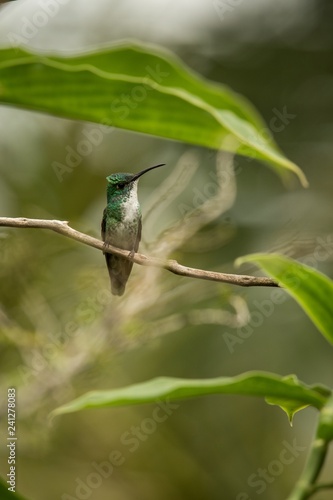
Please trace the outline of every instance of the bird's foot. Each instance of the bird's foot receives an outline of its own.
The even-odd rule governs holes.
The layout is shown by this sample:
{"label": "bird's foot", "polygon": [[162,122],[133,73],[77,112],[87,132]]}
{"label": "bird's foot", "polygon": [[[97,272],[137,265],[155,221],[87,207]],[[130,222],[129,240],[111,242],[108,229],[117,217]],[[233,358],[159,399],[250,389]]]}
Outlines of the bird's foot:
{"label": "bird's foot", "polygon": [[134,249],[133,249],[129,252],[128,257],[132,260],[133,260],[135,253]]}
{"label": "bird's foot", "polygon": [[104,242],[103,247],[103,254],[105,255],[107,253],[108,243],[106,242]]}

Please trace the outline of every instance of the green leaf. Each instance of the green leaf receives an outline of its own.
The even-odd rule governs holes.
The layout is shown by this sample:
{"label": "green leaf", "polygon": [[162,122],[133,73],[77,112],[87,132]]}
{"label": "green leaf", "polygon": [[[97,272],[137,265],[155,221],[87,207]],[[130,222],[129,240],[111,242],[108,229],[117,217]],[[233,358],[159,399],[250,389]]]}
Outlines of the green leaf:
{"label": "green leaf", "polygon": [[236,264],[239,265],[245,262],[256,262],[268,274],[279,282],[294,299],[298,302],[320,331],[330,343],[333,343],[333,281],[318,271],[310,267],[280,255],[276,254],[253,254],[237,259]]}
{"label": "green leaf", "polygon": [[300,382],[294,377],[285,379],[277,375],[261,372],[248,372],[235,377],[222,377],[210,379],[186,379],[162,377],[145,382],[116,389],[90,392],[58,408],[52,412],[51,416],[78,411],[89,408],[100,408],[147,403],[155,403],[162,399],[175,400],[190,398],[211,394],[234,394],[254,396],[282,398],[286,400],[297,401],[299,405],[311,405],[319,409],[325,404],[328,397]]}
{"label": "green leaf", "polygon": [[303,404],[305,405],[300,404],[298,401],[288,400],[280,398],[265,398],[266,402],[271,405],[275,405],[280,407],[287,415],[290,424],[292,427],[293,419],[294,415],[299,411],[309,406],[310,405]]}
{"label": "green leaf", "polygon": [[190,71],[184,64],[170,53],[155,47],[133,44],[118,44],[107,49],[74,56],[49,56],[29,53],[20,49],[0,49],[0,102],[70,118],[90,121],[216,149],[223,149],[253,157],[266,162],[284,178],[293,171],[305,187],[308,183],[301,169],[283,155],[269,134],[267,127],[252,106],[243,98],[225,86],[211,83]]}
{"label": "green leaf", "polygon": [[[264,398],[268,404],[275,405],[279,406],[287,415],[290,425],[292,425],[294,414],[310,405],[307,404],[302,404],[297,400],[281,398],[271,397]],[[298,378],[294,375],[290,375],[282,380],[291,380],[298,384]]]}
{"label": "green leaf", "polygon": [[17,493],[7,490],[10,485],[6,483],[6,480],[0,477],[0,496],[1,500],[25,500],[22,496]]}

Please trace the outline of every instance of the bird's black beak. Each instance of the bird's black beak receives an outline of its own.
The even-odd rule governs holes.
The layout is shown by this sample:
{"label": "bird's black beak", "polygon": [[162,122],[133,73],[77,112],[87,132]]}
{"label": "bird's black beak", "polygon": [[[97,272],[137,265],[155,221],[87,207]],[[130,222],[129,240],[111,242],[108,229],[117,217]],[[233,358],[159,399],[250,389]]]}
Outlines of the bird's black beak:
{"label": "bird's black beak", "polygon": [[127,182],[128,184],[135,181],[136,180],[141,176],[147,172],[156,168],[158,168],[163,166],[166,164],[159,164],[145,169],[141,171],[136,174],[135,173],[131,179]]}

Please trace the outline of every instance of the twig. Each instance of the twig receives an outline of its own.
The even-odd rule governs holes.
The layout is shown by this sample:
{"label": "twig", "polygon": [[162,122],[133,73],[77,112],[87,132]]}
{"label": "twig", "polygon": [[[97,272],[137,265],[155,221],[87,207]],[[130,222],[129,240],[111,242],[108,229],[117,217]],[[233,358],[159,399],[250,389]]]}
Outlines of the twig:
{"label": "twig", "polygon": [[333,489],[333,482],[331,483],[320,483],[312,487],[312,492],[316,492],[320,490],[327,489]]}
{"label": "twig", "polygon": [[327,454],[328,446],[328,442],[323,439],[315,439],[312,443],[309,456],[304,470],[300,479],[296,484],[294,489],[291,494],[288,498],[288,500],[304,500],[308,499],[312,495],[313,491],[312,485],[314,484],[318,477],[324,463]]}
{"label": "twig", "polygon": [[119,255],[132,260],[137,264],[144,266],[151,266],[163,268],[177,275],[200,279],[226,283],[247,287],[252,286],[260,286],[277,287],[279,286],[277,282],[267,277],[258,277],[243,275],[222,273],[187,267],[180,264],[175,260],[164,260],[153,257],[148,257],[137,252],[132,258],[127,251],[109,245],[106,250],[102,241],[73,229],[69,226],[67,221],[35,219],[0,217],[0,226],[6,227],[33,228],[48,229],[56,232],[82,243],[108,253]]}
{"label": "twig", "polygon": [[326,458],[329,444],[333,439],[333,396],[331,396],[325,405],[320,411],[318,424],[315,437],[311,445],[310,452],[303,471],[300,478],[287,500],[306,500],[309,498],[320,489],[328,488],[332,488],[333,484],[332,483],[324,484],[318,484],[317,480],[320,474]]}

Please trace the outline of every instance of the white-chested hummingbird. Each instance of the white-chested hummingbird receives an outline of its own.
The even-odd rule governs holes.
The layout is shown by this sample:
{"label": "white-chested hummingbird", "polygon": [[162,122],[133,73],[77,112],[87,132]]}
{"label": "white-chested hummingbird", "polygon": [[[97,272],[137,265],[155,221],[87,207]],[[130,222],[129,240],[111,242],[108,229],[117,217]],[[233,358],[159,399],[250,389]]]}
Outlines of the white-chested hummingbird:
{"label": "white-chested hummingbird", "polygon": [[[124,250],[129,250],[131,255],[137,252],[141,238],[142,220],[141,211],[137,195],[137,186],[139,177],[153,169],[163,166],[165,164],[160,164],[144,169],[136,174],[128,173],[115,173],[107,177],[107,205],[103,213],[103,217],[101,227],[102,238],[106,247],[109,244]],[[121,256],[105,253],[105,257],[111,282],[111,290],[112,294],[121,296],[124,293],[126,285],[133,266],[133,262]]]}

